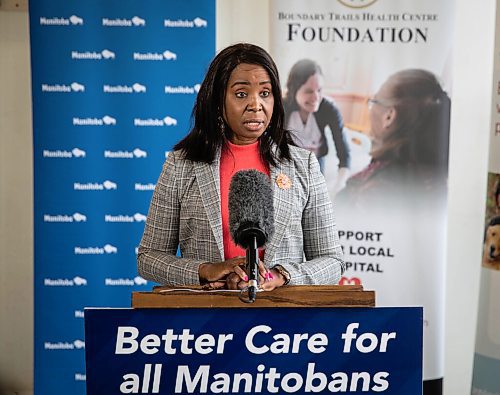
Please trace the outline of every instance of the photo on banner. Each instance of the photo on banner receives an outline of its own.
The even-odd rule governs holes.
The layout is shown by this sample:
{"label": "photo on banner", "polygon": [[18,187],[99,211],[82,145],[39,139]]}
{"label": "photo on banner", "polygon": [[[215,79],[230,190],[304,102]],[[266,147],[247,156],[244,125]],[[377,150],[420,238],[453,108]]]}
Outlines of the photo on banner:
{"label": "photo on banner", "polygon": [[377,292],[377,306],[407,306],[420,305],[424,307],[424,394],[440,394],[444,370],[444,308],[447,213],[446,209],[451,93],[451,67],[454,2],[378,0],[371,1],[277,0],[270,3],[270,50],[279,68],[285,100],[286,125],[293,133],[296,144],[314,152],[319,162],[334,204],[338,227],[347,267],[340,284],[360,284]]}

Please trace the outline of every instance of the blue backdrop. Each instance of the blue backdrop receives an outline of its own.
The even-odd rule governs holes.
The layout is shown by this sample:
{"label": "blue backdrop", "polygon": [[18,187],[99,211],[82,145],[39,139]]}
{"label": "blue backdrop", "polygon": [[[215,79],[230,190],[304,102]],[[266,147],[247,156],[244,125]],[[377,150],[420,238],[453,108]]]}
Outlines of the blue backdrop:
{"label": "blue backdrop", "polygon": [[185,0],[181,1],[151,0],[88,0],[84,2],[72,0],[39,0],[30,2],[34,148],[35,304],[35,393],[40,394],[85,393],[84,333],[83,310],[85,306],[129,306],[131,290],[148,290],[154,285],[137,276],[136,253],[152,192],[166,154],[189,129],[192,105],[208,64],[215,52],[215,0]]}

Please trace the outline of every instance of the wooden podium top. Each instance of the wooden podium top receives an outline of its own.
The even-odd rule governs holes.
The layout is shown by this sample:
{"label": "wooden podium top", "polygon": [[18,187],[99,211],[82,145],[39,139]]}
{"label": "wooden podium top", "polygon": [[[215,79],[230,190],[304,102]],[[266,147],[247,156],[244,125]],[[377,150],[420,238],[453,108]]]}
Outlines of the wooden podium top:
{"label": "wooden podium top", "polygon": [[152,292],[132,292],[132,308],[139,308],[258,308],[281,307],[375,307],[375,291],[365,291],[360,285],[329,285],[327,286],[284,286],[269,292],[258,292],[255,303],[244,303],[239,298],[239,291],[215,290],[204,290],[201,286],[183,287],[155,287]]}

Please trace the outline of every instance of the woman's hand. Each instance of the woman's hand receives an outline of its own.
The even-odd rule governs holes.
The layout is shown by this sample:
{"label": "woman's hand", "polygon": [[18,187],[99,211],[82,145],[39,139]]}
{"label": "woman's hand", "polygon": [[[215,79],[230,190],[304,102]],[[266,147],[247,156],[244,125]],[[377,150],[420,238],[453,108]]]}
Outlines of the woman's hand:
{"label": "woman's hand", "polygon": [[200,264],[199,269],[200,284],[209,283],[210,288],[220,288],[225,286],[227,280],[226,278],[229,274],[234,272],[235,267],[245,264],[245,257],[236,257],[222,262],[212,263],[204,263]]}
{"label": "woman's hand", "polygon": [[265,281],[260,284],[262,289],[265,291],[270,291],[274,290],[274,289],[282,286],[285,284],[286,280],[279,272],[273,269],[270,269],[268,273],[268,277]]}
{"label": "woman's hand", "polygon": [[[266,291],[270,291],[274,289],[283,285],[286,281],[280,273],[273,269],[267,270],[262,261],[260,261],[258,269],[259,271],[259,284],[262,289]],[[232,290],[242,289],[248,286],[248,276],[244,269],[244,267],[240,266],[236,266],[234,269],[234,273],[231,273],[227,278],[226,285],[228,289],[234,289]]]}

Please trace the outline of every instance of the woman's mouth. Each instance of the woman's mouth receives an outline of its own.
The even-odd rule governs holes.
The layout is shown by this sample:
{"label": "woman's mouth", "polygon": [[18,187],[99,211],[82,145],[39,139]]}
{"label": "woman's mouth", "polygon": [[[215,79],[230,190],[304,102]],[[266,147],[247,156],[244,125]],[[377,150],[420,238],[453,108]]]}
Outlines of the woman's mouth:
{"label": "woman's mouth", "polygon": [[256,131],[260,129],[264,126],[265,122],[262,120],[248,120],[243,123],[246,129],[252,131]]}

